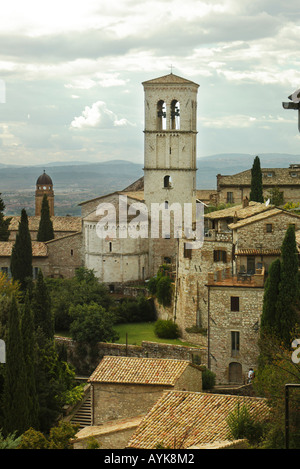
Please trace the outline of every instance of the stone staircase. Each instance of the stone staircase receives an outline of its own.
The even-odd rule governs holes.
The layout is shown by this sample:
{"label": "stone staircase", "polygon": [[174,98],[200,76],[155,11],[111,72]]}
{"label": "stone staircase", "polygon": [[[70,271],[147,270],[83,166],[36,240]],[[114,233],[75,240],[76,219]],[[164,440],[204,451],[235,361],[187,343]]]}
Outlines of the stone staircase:
{"label": "stone staircase", "polygon": [[70,422],[71,424],[78,425],[80,430],[85,427],[92,425],[92,405],[91,388],[89,384],[85,386],[84,393],[82,400],[74,406],[66,409],[64,420]]}
{"label": "stone staircase", "polygon": [[92,408],[91,395],[89,395],[75,412],[72,417],[70,421],[71,424],[79,425],[79,429],[81,429],[87,426],[91,426],[92,424]]}

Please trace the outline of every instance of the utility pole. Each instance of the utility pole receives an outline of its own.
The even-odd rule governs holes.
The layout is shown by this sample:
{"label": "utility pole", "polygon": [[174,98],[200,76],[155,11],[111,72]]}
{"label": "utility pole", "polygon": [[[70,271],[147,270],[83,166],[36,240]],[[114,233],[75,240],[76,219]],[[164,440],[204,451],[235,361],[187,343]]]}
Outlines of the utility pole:
{"label": "utility pole", "polygon": [[282,105],[284,109],[289,109],[298,110],[298,130],[300,133],[300,89],[299,89],[292,94],[287,98],[291,100],[291,102],[283,102]]}

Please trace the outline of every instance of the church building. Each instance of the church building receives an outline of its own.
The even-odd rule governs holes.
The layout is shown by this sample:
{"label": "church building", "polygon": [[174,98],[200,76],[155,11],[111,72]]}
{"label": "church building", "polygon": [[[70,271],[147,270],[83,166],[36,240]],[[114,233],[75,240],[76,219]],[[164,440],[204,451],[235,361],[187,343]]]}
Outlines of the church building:
{"label": "church building", "polygon": [[[128,188],[85,202],[81,204],[83,221],[83,253],[85,266],[93,270],[100,281],[109,284],[114,289],[124,283],[142,281],[156,274],[160,265],[166,263],[175,264],[178,241],[177,227],[173,208],[177,208],[182,216],[185,204],[190,204],[195,208],[197,198],[196,178],[197,96],[199,84],[172,74],[143,82],[145,122],[144,135],[144,177]],[[98,230],[103,210],[111,205],[115,208],[114,217],[111,221],[113,230],[100,239]],[[138,234],[134,219],[143,213],[144,231]],[[124,203],[126,219],[120,220],[120,206]],[[170,224],[163,224],[163,216],[169,217]]]}

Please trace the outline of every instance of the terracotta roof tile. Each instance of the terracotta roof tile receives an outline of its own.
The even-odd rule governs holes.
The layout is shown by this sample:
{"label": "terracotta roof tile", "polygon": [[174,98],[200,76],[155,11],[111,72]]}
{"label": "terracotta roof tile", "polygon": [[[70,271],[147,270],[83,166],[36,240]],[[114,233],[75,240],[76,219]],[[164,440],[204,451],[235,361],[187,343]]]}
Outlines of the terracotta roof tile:
{"label": "terracotta roof tile", "polygon": [[210,219],[232,218],[236,217],[239,219],[244,219],[259,213],[267,211],[274,207],[270,205],[266,206],[267,204],[250,201],[248,207],[243,207],[243,204],[233,206],[225,209],[216,211],[206,214],[205,213],[205,218]]}
{"label": "terracotta roof tile", "polygon": [[142,83],[143,85],[146,84],[146,85],[150,84],[166,84],[170,85],[175,84],[191,84],[195,85],[199,88],[199,85],[189,80],[176,75],[172,73],[171,73],[164,76],[153,79],[151,79]]}
{"label": "terracotta roof tile", "polygon": [[[58,231],[66,232],[70,231],[75,232],[81,231],[81,217],[63,216],[52,216],[51,219],[53,223],[53,228],[55,232],[60,232]],[[29,231],[38,231],[39,226],[40,218],[39,216],[28,216]],[[9,226],[9,230],[14,231],[18,230],[20,220],[20,216],[15,216],[11,217],[4,217],[7,218],[12,218]]]}
{"label": "terracotta roof tile", "polygon": [[261,420],[269,418],[269,409],[265,399],[241,396],[211,394],[181,391],[166,391],[143,419],[141,423],[127,444],[127,448],[135,448],[154,449],[159,442],[166,447],[175,448],[188,448],[192,446],[205,444],[228,439],[229,429],[226,420],[230,413],[236,410],[237,404],[246,405],[250,414]]}
{"label": "terracotta roof tile", "polygon": [[[42,242],[32,241],[32,253],[33,257],[47,257],[48,253],[46,244]],[[9,241],[5,242],[0,242],[0,257],[10,257],[14,243],[14,241]]]}
{"label": "terracotta roof tile", "polygon": [[121,383],[161,385],[165,385],[174,386],[177,380],[189,365],[191,362],[180,360],[143,358],[133,357],[125,357],[105,356],[92,374],[89,379],[90,382]]}

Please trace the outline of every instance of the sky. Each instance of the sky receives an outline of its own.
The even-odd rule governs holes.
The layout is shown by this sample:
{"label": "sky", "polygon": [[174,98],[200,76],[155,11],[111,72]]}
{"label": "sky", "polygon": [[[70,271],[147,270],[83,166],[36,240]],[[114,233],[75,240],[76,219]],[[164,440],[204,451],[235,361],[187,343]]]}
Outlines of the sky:
{"label": "sky", "polygon": [[170,72],[198,83],[197,157],[223,153],[241,153],[257,155],[264,153],[279,153],[300,154],[300,137],[297,111],[282,109],[282,101],[288,101],[288,96],[300,87],[300,6],[297,0],[184,0],[144,0],[84,0],[11,0],[2,4],[0,18],[0,163],[24,165],[80,161],[101,162],[121,159],[143,164],[144,151],[144,94],[142,82],[165,75]]}

